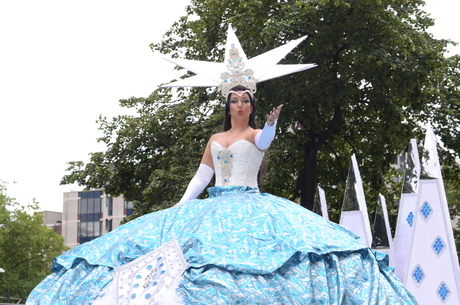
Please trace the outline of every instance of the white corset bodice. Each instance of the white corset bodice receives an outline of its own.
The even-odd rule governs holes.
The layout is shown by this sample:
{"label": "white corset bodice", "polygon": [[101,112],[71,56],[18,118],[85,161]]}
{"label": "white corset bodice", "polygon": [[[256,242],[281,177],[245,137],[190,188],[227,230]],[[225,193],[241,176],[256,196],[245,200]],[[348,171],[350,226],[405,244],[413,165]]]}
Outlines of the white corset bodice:
{"label": "white corset bodice", "polygon": [[257,178],[258,172],[265,152],[259,150],[254,144],[244,139],[242,139],[235,142],[227,148],[214,141],[211,144],[211,152],[216,178],[215,186],[231,185],[255,187],[258,187]]}

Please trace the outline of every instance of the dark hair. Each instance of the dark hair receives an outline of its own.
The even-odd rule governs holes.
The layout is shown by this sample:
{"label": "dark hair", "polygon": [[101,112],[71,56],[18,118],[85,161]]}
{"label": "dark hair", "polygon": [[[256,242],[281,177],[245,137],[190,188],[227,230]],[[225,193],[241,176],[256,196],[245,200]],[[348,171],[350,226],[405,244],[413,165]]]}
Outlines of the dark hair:
{"label": "dark hair", "polygon": [[[231,124],[230,109],[230,105],[229,103],[231,94],[229,94],[226,99],[225,104],[225,116],[223,124],[223,128],[225,132],[226,131],[230,130],[232,126]],[[251,113],[249,118],[248,125],[255,129],[257,129],[257,125],[255,120],[256,106],[256,101],[255,97],[253,98],[249,93],[249,97],[252,107],[252,113]],[[240,91],[251,90],[243,86],[239,85],[234,87],[230,90],[236,91]]]}

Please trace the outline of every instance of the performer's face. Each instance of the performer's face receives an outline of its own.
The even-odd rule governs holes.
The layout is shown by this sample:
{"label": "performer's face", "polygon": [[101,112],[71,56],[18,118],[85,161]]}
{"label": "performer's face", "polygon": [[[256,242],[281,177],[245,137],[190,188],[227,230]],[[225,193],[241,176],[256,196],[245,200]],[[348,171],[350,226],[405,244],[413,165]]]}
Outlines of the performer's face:
{"label": "performer's face", "polygon": [[249,117],[249,116],[252,112],[252,106],[251,102],[250,97],[247,92],[243,91],[239,91],[235,92],[232,92],[229,101],[230,111],[230,115],[236,117]]}

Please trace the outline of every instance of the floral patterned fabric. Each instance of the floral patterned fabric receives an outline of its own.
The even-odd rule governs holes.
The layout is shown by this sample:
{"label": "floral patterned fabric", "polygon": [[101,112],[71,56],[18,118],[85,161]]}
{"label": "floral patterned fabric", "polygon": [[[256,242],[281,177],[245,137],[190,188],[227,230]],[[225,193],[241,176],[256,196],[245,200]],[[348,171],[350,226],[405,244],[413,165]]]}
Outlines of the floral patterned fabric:
{"label": "floral patterned fabric", "polygon": [[177,291],[185,304],[406,304],[416,304],[415,300],[394,275],[388,264],[387,256],[366,247],[357,236],[346,229],[319,216],[285,199],[259,192],[257,188],[233,186],[219,186],[208,189],[209,198],[202,200],[191,200],[179,206],[146,215],[123,225],[115,231],[70,250],[54,260],[53,271],[31,294],[26,304],[89,304],[112,280],[115,268],[131,261],[161,246],[174,238],[178,241],[189,266],[183,275]]}

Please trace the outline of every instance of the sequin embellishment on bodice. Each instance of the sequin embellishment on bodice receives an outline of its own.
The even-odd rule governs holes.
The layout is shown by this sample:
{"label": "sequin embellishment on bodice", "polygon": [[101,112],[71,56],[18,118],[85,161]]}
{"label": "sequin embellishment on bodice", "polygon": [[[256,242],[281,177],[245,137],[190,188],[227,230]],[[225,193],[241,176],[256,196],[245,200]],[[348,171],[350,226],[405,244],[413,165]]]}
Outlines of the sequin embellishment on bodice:
{"label": "sequin embellishment on bodice", "polygon": [[223,186],[232,185],[241,186],[258,187],[257,178],[258,172],[265,152],[259,150],[254,144],[244,139],[235,142],[228,147],[224,147],[219,143],[214,140],[211,144],[211,150],[216,178],[216,186]]}
{"label": "sequin embellishment on bodice", "polygon": [[224,148],[218,153],[217,157],[219,164],[220,162],[221,173],[221,177],[222,185],[229,185],[232,167],[232,161],[233,155],[231,151],[231,150]]}

